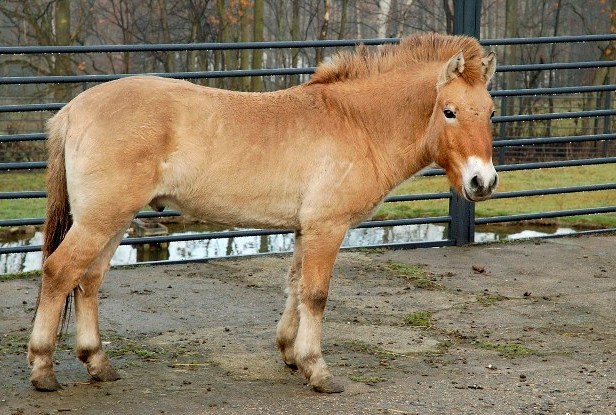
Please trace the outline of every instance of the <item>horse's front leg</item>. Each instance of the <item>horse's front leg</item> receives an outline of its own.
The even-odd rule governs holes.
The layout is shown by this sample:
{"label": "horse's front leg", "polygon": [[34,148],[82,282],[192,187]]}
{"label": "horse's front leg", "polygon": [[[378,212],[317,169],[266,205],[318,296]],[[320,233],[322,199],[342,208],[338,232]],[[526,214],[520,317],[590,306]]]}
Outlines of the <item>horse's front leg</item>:
{"label": "horse's front leg", "polygon": [[301,233],[296,231],[295,236],[292,264],[287,277],[287,283],[286,292],[287,296],[285,309],[279,322],[277,328],[277,344],[282,356],[283,360],[287,366],[296,369],[297,365],[295,355],[294,345],[297,334],[299,323],[299,314],[298,307],[299,303],[298,288],[299,280],[301,276],[302,260],[302,254]]}
{"label": "horse's front leg", "polygon": [[322,225],[316,228],[302,230],[302,255],[301,278],[299,282],[298,298],[299,324],[294,346],[296,362],[298,367],[316,391],[328,393],[338,393],[344,391],[344,386],[330,372],[322,356],[321,347],[321,337],[322,319],[328,295],[330,279],[336,257],[347,228],[333,227],[326,228]]}

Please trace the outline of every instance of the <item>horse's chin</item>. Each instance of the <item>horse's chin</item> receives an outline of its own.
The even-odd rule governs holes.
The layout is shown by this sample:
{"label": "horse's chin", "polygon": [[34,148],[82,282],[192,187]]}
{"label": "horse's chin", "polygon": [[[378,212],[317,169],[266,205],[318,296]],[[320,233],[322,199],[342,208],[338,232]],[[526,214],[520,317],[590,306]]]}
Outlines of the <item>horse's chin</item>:
{"label": "horse's chin", "polygon": [[491,192],[487,194],[482,194],[478,195],[468,191],[467,190],[463,185],[460,193],[463,197],[465,199],[471,202],[479,202],[487,200],[491,198],[492,196],[492,192]]}

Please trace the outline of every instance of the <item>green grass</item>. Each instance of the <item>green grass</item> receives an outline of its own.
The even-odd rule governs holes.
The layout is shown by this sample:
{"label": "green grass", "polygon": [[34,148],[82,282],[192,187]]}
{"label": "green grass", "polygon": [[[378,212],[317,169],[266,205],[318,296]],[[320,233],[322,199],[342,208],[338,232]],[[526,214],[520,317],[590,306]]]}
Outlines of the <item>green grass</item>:
{"label": "green grass", "polygon": [[28,336],[23,336],[9,335],[7,336],[0,336],[0,356],[9,354],[16,355],[23,354],[27,350],[27,346],[29,338]]}
{"label": "green grass", "polygon": [[399,263],[390,263],[386,266],[391,270],[402,275],[407,280],[413,284],[417,288],[428,290],[438,290],[443,288],[440,284],[436,283],[431,277],[430,274],[419,266],[415,265]]}
{"label": "green grass", "polygon": [[[35,171],[33,172],[13,172],[0,174],[0,192],[33,191],[40,191],[45,189],[45,171]],[[9,199],[5,200],[0,200],[0,220],[5,219],[32,218],[43,217],[45,210],[46,199]]]}
{"label": "green grass", "polygon": [[353,374],[349,376],[349,379],[355,382],[358,382],[363,383],[369,385],[374,385],[381,382],[385,382],[386,378],[380,376],[370,375]]}
{"label": "green grass", "polygon": [[[616,176],[616,164],[507,172],[499,172],[500,180],[498,191],[509,191],[596,184],[613,183]],[[483,217],[574,209],[590,207],[612,206],[616,197],[616,189],[606,191],[582,192],[577,193],[484,201],[476,204],[476,216]],[[447,216],[448,212],[448,199],[424,201],[387,203],[382,206],[375,216],[376,219],[391,219],[405,217]],[[407,181],[394,190],[393,194],[427,193],[448,191],[449,186],[445,177],[417,177]],[[555,221],[569,225],[592,226],[616,226],[616,214],[602,214],[559,218]]]}
{"label": "green grass", "polygon": [[404,323],[410,326],[424,328],[430,328],[432,325],[432,313],[428,311],[420,311],[418,312],[412,313],[408,315],[404,318]]}
{"label": "green grass", "polygon": [[476,298],[479,303],[486,307],[493,305],[501,301],[507,300],[508,298],[499,294],[488,294],[484,293],[483,294],[479,294]]}
{"label": "green grass", "polygon": [[[606,183],[613,183],[616,176],[616,164],[573,167],[510,172],[501,172],[498,191],[508,191]],[[484,201],[476,205],[476,216],[483,217],[592,207],[611,206],[616,198],[616,190],[555,195]],[[392,219],[412,217],[448,216],[448,200],[443,200],[385,203],[375,215],[375,219]],[[14,172],[0,174],[0,192],[31,190],[45,190],[44,171]],[[19,199],[15,200],[0,200],[0,219],[42,217],[45,210],[45,199]],[[450,188],[445,177],[417,177],[409,180],[394,190],[393,194],[444,192]],[[616,225],[616,214],[602,214],[559,218],[553,221],[570,226],[574,225],[607,227]]]}
{"label": "green grass", "polygon": [[496,351],[498,354],[508,358],[516,358],[525,357],[538,354],[538,352],[534,350],[517,343],[500,344],[488,342],[479,342],[478,346],[483,349]]}
{"label": "green grass", "polygon": [[30,271],[14,273],[6,274],[0,274],[0,282],[2,281],[6,281],[20,279],[36,278],[40,278],[41,276],[41,271],[39,270],[33,270],[35,271]]}
{"label": "green grass", "polygon": [[121,357],[131,355],[135,355],[145,360],[153,360],[161,353],[158,351],[151,350],[142,345],[138,345],[136,341],[118,336],[108,336],[107,340],[111,340],[111,345],[106,350],[108,355],[112,357]]}

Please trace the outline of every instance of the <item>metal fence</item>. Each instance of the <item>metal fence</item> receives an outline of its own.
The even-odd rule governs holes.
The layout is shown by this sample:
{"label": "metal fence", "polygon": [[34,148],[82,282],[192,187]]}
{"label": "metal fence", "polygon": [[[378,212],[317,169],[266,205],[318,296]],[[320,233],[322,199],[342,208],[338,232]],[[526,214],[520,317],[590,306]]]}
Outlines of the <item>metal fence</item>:
{"label": "metal fence", "polygon": [[[546,88],[494,90],[491,94],[500,106],[499,114],[493,118],[496,132],[494,146],[496,168],[499,172],[615,163],[614,148],[614,93],[616,85],[593,85]],[[386,203],[441,200],[449,200],[449,212],[447,216],[368,221],[359,225],[359,229],[438,224],[448,228],[445,238],[429,241],[403,241],[378,243],[378,246],[397,247],[428,247],[466,244],[474,241],[475,225],[481,225],[580,215],[614,213],[616,209],[615,205],[503,216],[475,217],[473,205],[448,190],[435,193],[413,194],[387,197]],[[213,43],[199,44],[60,46],[0,47],[0,55],[122,52],[248,49],[303,48],[339,48],[353,46],[360,42],[369,45],[395,43],[399,39],[365,39],[361,40],[271,42],[224,44]],[[526,97],[557,96],[565,94],[583,94],[604,92],[603,99],[596,100],[597,108],[579,111],[508,114],[506,101]],[[508,127],[516,124],[559,119],[592,119],[593,133],[579,135],[507,136]],[[290,235],[288,230],[233,230],[214,232],[201,232],[188,235],[137,237],[126,238],[121,245],[141,246],[182,241],[194,241],[253,236]],[[127,76],[133,74],[105,74],[100,75],[34,76],[12,76],[0,78],[0,86],[19,85],[38,85],[68,83],[86,86]],[[207,79],[225,77],[310,75],[315,67],[248,70],[158,73],[159,76],[187,79]],[[542,160],[516,162],[521,159],[514,151],[551,145],[554,152],[572,143],[589,143],[600,152],[592,156],[560,158],[544,151]],[[573,193],[616,190],[616,182],[602,184],[502,192],[496,193],[495,198],[505,199]],[[603,35],[504,39],[485,39],[480,42],[486,46],[563,42],[583,43],[616,40],[616,35]],[[527,65],[499,65],[496,72],[560,70],[615,67],[616,61],[546,63]],[[62,107],[64,103],[35,103],[0,104],[0,114],[34,114],[38,123]],[[15,143],[42,143],[46,138],[42,131],[22,131],[16,130],[0,135],[0,146]],[[0,163],[0,174],[12,171],[45,169],[46,161],[5,161]],[[0,200],[45,198],[45,192],[38,190],[19,190],[0,193]],[[24,226],[39,226],[43,224],[43,218],[0,219],[0,230]],[[28,245],[0,247],[0,256],[8,256],[40,251],[40,245],[35,243]],[[160,213],[146,211],[139,213],[138,218],[179,216],[177,212],[168,211]],[[473,34],[473,21],[465,30],[465,22],[456,22],[457,32]],[[442,170],[432,169],[423,173],[427,176],[442,175]],[[577,232],[611,232],[616,227]],[[190,260],[207,260],[206,256]],[[584,152],[573,152],[573,156]]]}

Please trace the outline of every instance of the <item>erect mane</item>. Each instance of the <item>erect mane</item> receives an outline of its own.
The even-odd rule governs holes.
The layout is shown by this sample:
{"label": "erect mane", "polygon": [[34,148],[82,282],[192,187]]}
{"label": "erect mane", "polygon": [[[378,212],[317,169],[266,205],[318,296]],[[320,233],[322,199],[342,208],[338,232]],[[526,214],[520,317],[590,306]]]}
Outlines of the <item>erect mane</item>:
{"label": "erect mane", "polygon": [[365,45],[359,45],[354,52],[340,52],[328,63],[320,64],[308,83],[313,84],[322,84],[339,82],[367,77],[378,74],[387,72],[395,68],[411,67],[415,64],[423,62],[445,62],[458,52],[462,51],[465,59],[465,67],[461,75],[467,83],[472,84],[483,78],[481,59],[484,55],[484,50],[476,39],[466,36],[455,36],[430,33],[431,34],[413,35],[405,38],[397,45],[384,45],[372,53]]}

